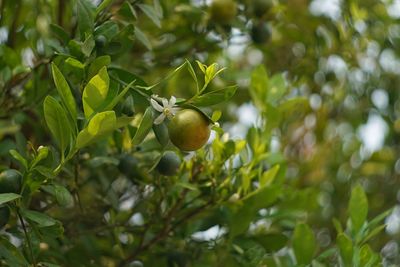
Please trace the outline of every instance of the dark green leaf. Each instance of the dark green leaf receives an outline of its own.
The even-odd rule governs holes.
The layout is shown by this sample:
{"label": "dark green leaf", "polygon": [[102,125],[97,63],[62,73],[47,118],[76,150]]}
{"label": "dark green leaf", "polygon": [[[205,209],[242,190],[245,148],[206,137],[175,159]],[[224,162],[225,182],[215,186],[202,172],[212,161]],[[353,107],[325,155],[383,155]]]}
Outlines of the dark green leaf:
{"label": "dark green leaf", "polygon": [[110,56],[106,55],[105,56],[101,56],[95,59],[90,65],[88,71],[88,78],[90,79],[98,73],[103,67],[107,67],[111,62],[111,60]]}
{"label": "dark green leaf", "polygon": [[3,193],[1,194],[0,195],[0,205],[1,205],[8,202],[15,200],[21,197],[20,195],[13,193]]}
{"label": "dark green leaf", "polygon": [[44,103],[44,114],[46,122],[52,134],[58,143],[60,147],[60,149],[63,155],[65,150],[69,144],[71,139],[72,132],[69,126],[69,124],[65,110],[61,106],[52,96],[46,96]]}
{"label": "dark green leaf", "polygon": [[12,155],[12,157],[15,159],[19,162],[20,162],[23,167],[27,170],[28,168],[28,163],[26,159],[16,150],[13,149],[8,152]]}
{"label": "dark green leaf", "polygon": [[73,205],[73,198],[69,191],[63,186],[54,184],[49,184],[51,185],[43,185],[42,188],[44,190],[55,197],[58,203],[59,204],[64,207],[68,207]]}
{"label": "dark green leaf", "polygon": [[52,69],[53,79],[56,86],[57,91],[61,98],[63,103],[67,109],[70,115],[74,122],[76,122],[75,121],[77,117],[77,109],[74,97],[73,96],[70,88],[66,80],[61,72],[58,68],[53,62],[52,65]]}
{"label": "dark green leaf", "polygon": [[57,223],[58,222],[54,219],[43,213],[31,210],[22,210],[22,212],[21,213],[24,218],[30,221],[34,222],[40,227],[44,227],[51,226]]}
{"label": "dark green leaf", "polygon": [[231,86],[224,88],[209,92],[199,96],[193,99],[190,103],[196,106],[208,106],[217,104],[228,100],[233,97],[233,96],[236,92],[237,88],[237,86]]}
{"label": "dark green leaf", "polygon": [[81,38],[82,39],[85,37],[85,33],[90,34],[92,33],[94,25],[94,16],[95,8],[91,1],[87,0],[79,0],[77,1],[78,11],[78,26]]}
{"label": "dark green leaf", "polygon": [[165,123],[163,123],[156,125],[157,124],[153,124],[153,130],[157,139],[162,146],[165,147],[169,142],[168,128],[167,127]]}
{"label": "dark green leaf", "polygon": [[263,246],[267,253],[268,252],[275,252],[286,246],[288,239],[289,241],[288,237],[283,234],[279,233],[270,233],[266,234],[262,234],[254,236],[253,239]]}
{"label": "dark green leaf", "polygon": [[138,4],[138,6],[146,15],[146,16],[150,18],[157,27],[161,28],[161,21],[160,19],[162,18],[158,12],[151,6],[146,4]]}
{"label": "dark green leaf", "polygon": [[119,32],[119,29],[117,24],[113,21],[108,21],[97,27],[96,28],[94,33],[96,37],[101,35],[105,37],[108,42],[112,40]]}
{"label": "dark green leaf", "polygon": [[7,239],[3,236],[1,236],[0,239],[0,259],[4,259],[9,267],[26,267],[30,266],[30,265],[25,258],[18,248],[17,248]]}
{"label": "dark green leaf", "polygon": [[141,143],[150,131],[153,124],[153,115],[152,108],[150,107],[148,107],[145,112],[143,116],[136,132],[132,140],[132,144],[135,145],[137,145]]}
{"label": "dark green leaf", "polygon": [[51,23],[50,25],[50,29],[59,39],[63,41],[64,44],[67,44],[69,42],[70,38],[67,32],[63,28],[56,24]]}
{"label": "dark green leaf", "polygon": [[152,46],[150,41],[144,33],[137,27],[135,29],[135,35],[138,40],[149,50],[152,50]]}

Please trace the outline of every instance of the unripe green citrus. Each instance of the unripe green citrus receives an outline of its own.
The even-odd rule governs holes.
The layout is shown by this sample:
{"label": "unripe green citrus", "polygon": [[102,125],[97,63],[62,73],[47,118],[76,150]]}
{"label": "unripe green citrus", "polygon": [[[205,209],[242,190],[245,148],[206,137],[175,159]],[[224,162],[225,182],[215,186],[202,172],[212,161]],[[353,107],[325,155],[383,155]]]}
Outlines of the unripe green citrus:
{"label": "unripe green citrus", "polygon": [[179,157],[175,152],[169,151],[163,155],[158,164],[156,168],[159,173],[166,176],[172,176],[177,174],[181,163],[181,159]]}
{"label": "unripe green citrus", "polygon": [[119,171],[128,177],[137,176],[138,172],[138,161],[136,158],[129,154],[124,154],[126,155],[121,156],[120,161],[118,165],[118,169],[121,170]]}
{"label": "unripe green citrus", "polygon": [[233,21],[237,14],[237,5],[235,1],[233,0],[214,0],[211,5],[210,9],[211,19],[215,22],[224,25],[228,25]]}
{"label": "unripe green citrus", "polygon": [[4,227],[6,225],[9,220],[10,215],[10,211],[8,207],[6,206],[2,206],[4,207],[0,207],[0,229]]}
{"label": "unripe green citrus", "polygon": [[20,193],[22,185],[22,175],[17,171],[13,169],[9,169],[0,173],[0,193]]}
{"label": "unripe green citrus", "polygon": [[251,37],[254,43],[259,44],[263,44],[270,40],[271,36],[271,30],[269,25],[265,22],[261,22],[256,24],[255,23],[252,27],[251,32]]}
{"label": "unripe green citrus", "polygon": [[203,114],[193,109],[183,109],[176,114],[170,122],[168,126],[168,131],[171,142],[182,151],[194,151],[199,149],[206,144],[209,138],[210,134],[209,122],[208,121]]}

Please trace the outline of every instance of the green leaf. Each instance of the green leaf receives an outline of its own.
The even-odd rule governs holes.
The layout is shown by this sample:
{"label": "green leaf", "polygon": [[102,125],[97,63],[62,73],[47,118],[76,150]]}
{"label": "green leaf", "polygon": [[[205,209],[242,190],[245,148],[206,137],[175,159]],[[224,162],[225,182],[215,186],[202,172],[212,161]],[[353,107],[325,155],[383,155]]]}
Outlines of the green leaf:
{"label": "green leaf", "polygon": [[69,35],[65,30],[65,29],[56,24],[51,23],[50,25],[50,29],[56,36],[58,38],[65,44],[69,44],[68,43],[70,39]]}
{"label": "green leaf", "polygon": [[212,91],[199,96],[190,101],[190,103],[196,106],[208,106],[217,104],[228,100],[233,97],[233,96],[236,92],[237,88],[236,84],[235,86],[230,86],[225,88]]}
{"label": "green leaf", "polygon": [[36,155],[34,159],[31,163],[31,168],[35,167],[39,162],[46,158],[47,158],[49,152],[49,148],[47,147],[40,147],[39,151],[38,149],[38,154]]}
{"label": "green leaf", "polygon": [[149,50],[152,50],[152,46],[151,43],[145,34],[137,27],[135,27],[135,34],[136,38]]}
{"label": "green leaf", "polygon": [[111,4],[114,0],[106,0],[102,1],[100,5],[96,8],[95,15],[94,15],[95,17],[103,10]]}
{"label": "green leaf", "polygon": [[288,237],[286,235],[279,233],[269,233],[267,234],[259,234],[253,237],[254,241],[255,240],[265,248],[266,252],[275,252],[285,247],[288,241]]}
{"label": "green leaf", "polygon": [[78,28],[80,33],[81,39],[83,39],[85,35],[85,33],[92,33],[94,25],[94,16],[95,8],[91,1],[87,0],[78,0],[77,2],[77,6]]}
{"label": "green leaf", "polygon": [[24,218],[30,221],[34,222],[40,227],[45,227],[54,225],[58,222],[56,220],[43,213],[31,210],[22,210],[21,213]]}
{"label": "green leaf", "polygon": [[120,117],[118,117],[116,121],[116,129],[124,127],[131,123],[131,122],[134,118],[135,117],[122,116]]}
{"label": "green leaf", "polygon": [[387,225],[385,224],[381,225],[380,225],[375,228],[371,231],[364,237],[362,242],[365,243],[369,241],[369,240],[377,235],[386,228]]}
{"label": "green leaf", "polygon": [[264,172],[260,177],[260,186],[267,186],[272,184],[280,168],[280,165],[275,165],[274,167]]}
{"label": "green leaf", "polygon": [[199,67],[203,74],[204,73],[205,74],[207,66],[199,61],[197,59],[196,62],[197,63]]}
{"label": "green leaf", "polygon": [[[297,97],[288,100],[278,106],[277,111],[282,118],[284,118],[286,124],[293,120],[297,119],[303,116],[308,112],[309,108],[309,101],[307,98],[303,97]],[[267,112],[267,115],[270,119],[270,117]],[[272,114],[270,115],[274,115],[276,114]]]}
{"label": "green leaf", "polygon": [[147,135],[151,129],[153,124],[153,115],[152,108],[150,107],[148,107],[145,112],[143,116],[136,132],[133,138],[132,139],[132,143],[133,145],[137,145],[141,143]]}
{"label": "green leaf", "polygon": [[82,45],[82,49],[81,49],[83,54],[87,57],[89,57],[90,56],[92,51],[95,46],[95,42],[93,37],[94,36],[90,34],[85,40],[83,44]]}
{"label": "green leaf", "polygon": [[219,69],[218,71],[218,64],[216,63],[214,63],[212,64],[206,68],[205,73],[205,85],[209,84],[218,74],[225,70],[225,68]]}
{"label": "green leaf", "polygon": [[360,230],[366,220],[368,212],[368,201],[364,191],[361,185],[357,184],[353,189],[351,193],[351,197],[349,203],[348,211],[350,216],[350,219],[352,224],[352,228],[357,234],[359,230]]}
{"label": "green leaf", "polygon": [[76,103],[71,90],[66,80],[61,72],[58,68],[53,62],[51,66],[52,68],[53,79],[56,86],[57,91],[61,98],[62,102],[67,109],[74,123],[75,123],[77,116],[77,110]]}
{"label": "green leaf", "polygon": [[21,197],[19,194],[11,193],[3,193],[1,194],[0,195],[0,205],[1,205],[8,202],[12,201]]}
{"label": "green leaf", "polygon": [[114,37],[118,35],[119,31],[119,29],[117,23],[113,21],[107,21],[102,24],[96,28],[94,33],[96,37],[101,35],[105,37],[107,41],[111,41]]}
{"label": "green leaf", "polygon": [[197,93],[198,91],[199,93],[200,88],[199,87],[197,76],[191,64],[187,59],[186,62],[188,70],[196,84]]}
{"label": "green leaf", "polygon": [[51,96],[47,96],[44,101],[44,112],[45,120],[52,134],[58,143],[62,154],[63,155],[71,139],[71,129],[70,129],[66,113],[59,103]]}
{"label": "green leaf", "polygon": [[310,264],[312,260],[316,250],[317,245],[314,234],[311,228],[307,224],[303,223],[300,223],[296,225],[293,236],[292,242],[294,253],[296,257],[298,264]]}
{"label": "green leaf", "polygon": [[119,94],[112,99],[110,103],[108,103],[104,109],[105,110],[110,110],[114,108],[118,103],[118,102],[122,100],[126,93],[131,89],[133,85],[136,81],[137,80],[134,80],[128,84]]}
{"label": "green leaf", "polygon": [[27,170],[28,168],[28,163],[26,159],[16,150],[13,149],[8,152],[12,155],[12,157],[15,159],[19,162],[20,162],[23,167]]}
{"label": "green leaf", "polygon": [[163,17],[151,6],[146,4],[139,4],[137,5],[146,15],[146,16],[150,18],[157,27],[161,28],[161,20],[159,20]]}
{"label": "green leaf", "polygon": [[360,261],[360,265],[359,266],[365,267],[369,267],[376,266],[376,265],[379,261],[379,256],[375,253],[373,251],[369,245],[367,244],[366,244],[361,247],[359,254]]}
{"label": "green leaf", "polygon": [[106,55],[105,56],[101,56],[95,59],[90,65],[88,71],[88,78],[90,79],[98,73],[103,67],[106,67],[111,64],[111,60],[110,56]]}
{"label": "green leaf", "polygon": [[26,267],[30,266],[30,265],[25,258],[18,248],[17,248],[7,239],[3,236],[0,236],[0,259],[6,260],[5,261],[7,265],[5,266],[14,267]]}
{"label": "green leaf", "polygon": [[282,74],[275,74],[269,81],[269,87],[267,93],[267,101],[273,105],[277,105],[279,101],[286,92],[286,83],[284,78]]}
{"label": "green leaf", "polygon": [[104,102],[107,96],[109,88],[109,78],[106,67],[102,67],[97,75],[94,76],[85,87],[83,93],[82,98],[85,117],[88,118],[95,112],[99,112],[101,110],[98,110]]}
{"label": "green leaf", "polygon": [[341,257],[344,264],[344,266],[352,266],[353,256],[353,247],[352,240],[344,233],[340,233],[337,237],[337,245],[338,245]]}
{"label": "green leaf", "polygon": [[260,65],[252,71],[251,76],[250,91],[249,91],[255,105],[261,110],[263,110],[265,105],[267,90],[269,83],[268,75],[266,70],[264,66]]}
{"label": "green leaf", "polygon": [[153,124],[153,130],[156,137],[160,144],[164,147],[169,143],[169,140],[168,129],[165,123],[160,123],[162,124]]}
{"label": "green leaf", "polygon": [[73,58],[70,57],[66,59],[65,62],[67,64],[72,68],[80,70],[83,70],[85,66],[85,65],[78,60],[77,60]]}
{"label": "green leaf", "polygon": [[234,237],[246,231],[250,223],[255,217],[258,211],[263,208],[266,208],[276,201],[281,194],[282,190],[281,186],[271,186],[269,187],[263,187],[258,189],[245,197],[240,204],[241,204],[234,213],[229,223],[230,227],[230,236]]}
{"label": "green leaf", "polygon": [[344,233],[343,232],[343,228],[339,220],[335,218],[333,218],[332,221],[333,224],[338,234]]}
{"label": "green leaf", "polygon": [[211,118],[213,122],[214,122],[218,121],[221,117],[222,116],[222,112],[220,110],[217,110],[213,111]]}
{"label": "green leaf", "polygon": [[71,194],[64,186],[53,184],[49,185],[43,185],[42,188],[44,190],[55,197],[59,205],[60,205],[64,207],[68,207],[72,206],[74,202]]}
{"label": "green leaf", "polygon": [[90,120],[87,127],[80,132],[77,137],[75,148],[79,149],[84,147],[96,141],[101,138],[110,133],[117,128],[117,123],[116,116],[114,111],[106,111],[97,114]]}

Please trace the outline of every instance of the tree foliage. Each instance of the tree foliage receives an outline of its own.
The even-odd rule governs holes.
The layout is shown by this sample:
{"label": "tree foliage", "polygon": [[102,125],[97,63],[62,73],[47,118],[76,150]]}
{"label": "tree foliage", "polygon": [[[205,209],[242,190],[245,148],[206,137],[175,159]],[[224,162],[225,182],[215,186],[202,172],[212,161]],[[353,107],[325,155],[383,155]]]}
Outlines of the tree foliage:
{"label": "tree foliage", "polygon": [[[399,40],[396,4],[389,1],[347,1],[263,0],[164,1],[108,0],[2,0],[0,7],[0,266],[194,266],[399,266],[400,213],[398,207],[400,108],[398,82],[399,66],[398,51]],[[181,110],[190,110],[192,127],[198,130],[177,129],[179,122],[170,123]],[[199,134],[208,135],[207,123],[212,133],[207,144],[194,151],[182,151],[173,144],[190,144],[189,150],[197,149]]]}

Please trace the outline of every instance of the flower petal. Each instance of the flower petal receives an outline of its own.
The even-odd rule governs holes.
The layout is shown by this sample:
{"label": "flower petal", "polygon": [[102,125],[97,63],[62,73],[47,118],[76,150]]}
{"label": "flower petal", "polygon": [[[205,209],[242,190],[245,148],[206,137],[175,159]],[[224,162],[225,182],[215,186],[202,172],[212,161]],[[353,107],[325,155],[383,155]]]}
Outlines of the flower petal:
{"label": "flower petal", "polygon": [[172,95],[169,101],[169,106],[172,107],[174,106],[176,102],[176,98],[173,96]]}
{"label": "flower petal", "polygon": [[162,103],[164,108],[167,107],[168,107],[168,100],[164,98],[162,98]]}
{"label": "flower petal", "polygon": [[171,113],[174,115],[182,109],[178,107],[174,107],[170,109]]}
{"label": "flower petal", "polygon": [[154,124],[158,125],[159,124],[160,124],[164,121],[165,117],[166,117],[164,113],[162,113],[154,120]]}
{"label": "flower petal", "polygon": [[150,101],[153,108],[158,111],[161,112],[163,112],[164,108],[156,101],[153,99],[150,100]]}

